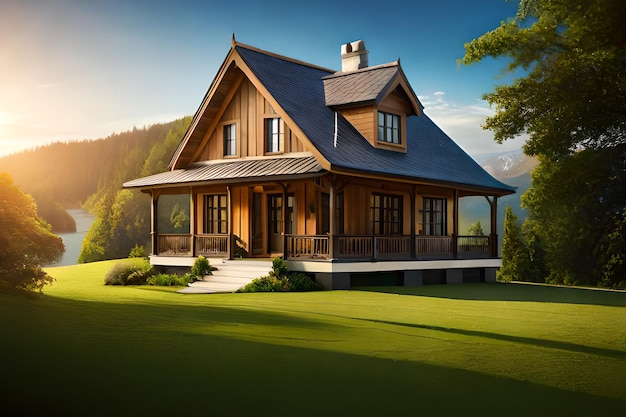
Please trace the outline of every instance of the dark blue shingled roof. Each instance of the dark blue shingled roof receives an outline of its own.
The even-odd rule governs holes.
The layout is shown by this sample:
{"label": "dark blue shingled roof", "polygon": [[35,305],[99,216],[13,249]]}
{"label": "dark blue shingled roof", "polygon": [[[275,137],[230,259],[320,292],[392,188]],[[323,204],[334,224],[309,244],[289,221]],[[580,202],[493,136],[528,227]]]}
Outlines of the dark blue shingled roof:
{"label": "dark blue shingled roof", "polygon": [[403,153],[375,148],[339,113],[337,119],[337,141],[334,147],[335,111],[326,105],[322,78],[333,73],[326,70],[237,45],[237,51],[260,81],[288,115],[300,128],[331,165],[331,169],[346,169],[388,175],[416,180],[423,180],[446,184],[464,186],[498,194],[510,194],[516,189],[499,181],[485,171],[430,119],[425,114],[407,117],[407,152]]}

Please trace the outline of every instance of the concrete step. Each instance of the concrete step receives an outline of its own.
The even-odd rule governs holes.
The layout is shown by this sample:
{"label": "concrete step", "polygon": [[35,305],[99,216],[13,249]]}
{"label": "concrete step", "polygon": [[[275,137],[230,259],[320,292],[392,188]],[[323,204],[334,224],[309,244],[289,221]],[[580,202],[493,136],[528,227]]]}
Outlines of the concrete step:
{"label": "concrete step", "polygon": [[210,264],[218,269],[212,271],[212,275],[206,276],[202,279],[189,284],[188,287],[177,291],[181,293],[228,293],[233,292],[246,285],[254,279],[268,274],[272,267],[272,261],[240,260],[225,260],[220,263]]}

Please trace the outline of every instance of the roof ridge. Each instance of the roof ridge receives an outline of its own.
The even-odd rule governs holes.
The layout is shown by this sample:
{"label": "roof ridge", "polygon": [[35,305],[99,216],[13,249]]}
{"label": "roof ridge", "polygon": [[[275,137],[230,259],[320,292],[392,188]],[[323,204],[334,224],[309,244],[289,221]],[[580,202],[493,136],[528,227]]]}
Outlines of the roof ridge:
{"label": "roof ridge", "polygon": [[272,52],[250,45],[246,44],[236,41],[233,42],[233,48],[240,47],[246,49],[269,56],[290,62],[300,65],[324,71],[334,73],[335,71],[331,69],[316,65],[308,62],[293,58],[283,55]]}
{"label": "roof ridge", "polygon": [[328,79],[343,77],[375,70],[394,67],[400,67],[400,60],[389,62],[390,63],[381,64],[374,66],[370,66],[352,71],[342,72],[341,71],[322,77],[323,80]]}

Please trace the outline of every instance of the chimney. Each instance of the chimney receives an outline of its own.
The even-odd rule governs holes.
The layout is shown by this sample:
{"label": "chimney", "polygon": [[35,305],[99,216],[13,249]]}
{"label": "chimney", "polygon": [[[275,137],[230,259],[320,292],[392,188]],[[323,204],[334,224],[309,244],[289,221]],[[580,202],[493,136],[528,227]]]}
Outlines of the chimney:
{"label": "chimney", "polygon": [[363,40],[358,40],[341,46],[342,72],[349,72],[368,67],[368,52],[365,48],[365,44]]}

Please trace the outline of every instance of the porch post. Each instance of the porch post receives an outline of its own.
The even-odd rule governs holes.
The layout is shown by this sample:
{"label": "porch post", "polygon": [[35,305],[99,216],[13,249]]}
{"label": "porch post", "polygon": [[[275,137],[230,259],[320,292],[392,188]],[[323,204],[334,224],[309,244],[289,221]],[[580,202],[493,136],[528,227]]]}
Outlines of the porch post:
{"label": "porch post", "polygon": [[190,244],[191,256],[194,257],[196,256],[195,234],[197,229],[196,210],[197,196],[194,192],[193,187],[190,187],[190,228],[191,240]]}
{"label": "porch post", "polygon": [[152,200],[151,203],[151,237],[152,255],[156,256],[159,252],[158,243],[158,202],[159,194],[156,190],[152,190],[151,193]]}
{"label": "porch post", "polygon": [[497,202],[498,198],[497,196],[493,196],[491,201],[488,197],[486,197],[490,205],[491,209],[490,242],[491,247],[490,248],[490,257],[498,257],[498,246],[497,223]]}
{"label": "porch post", "polygon": [[458,254],[458,238],[459,232],[458,228],[459,220],[459,207],[458,209],[459,201],[458,191],[456,188],[453,192],[453,220],[452,243],[452,252],[453,258],[457,258]]}
{"label": "porch post", "polygon": [[287,260],[288,252],[287,236],[286,232],[287,220],[286,216],[287,196],[287,187],[285,184],[281,184],[283,190],[282,197],[281,215],[282,221],[282,228],[281,233],[282,231],[283,251],[283,260]]}
{"label": "porch post", "polygon": [[416,256],[416,197],[416,187],[414,184],[411,189],[410,196],[410,219],[411,227],[410,234],[411,232],[410,249],[410,257],[415,260]]}
{"label": "porch post", "polygon": [[336,232],[336,223],[335,219],[336,215],[336,196],[334,184],[334,180],[330,182],[329,197],[329,209],[330,213],[329,218],[329,254],[332,260],[335,258],[334,253],[334,239]]}
{"label": "porch post", "polygon": [[235,240],[232,231],[232,212],[231,195],[231,191],[230,186],[226,186],[227,192],[227,231],[228,235],[227,250],[227,259],[233,259],[234,251]]}

